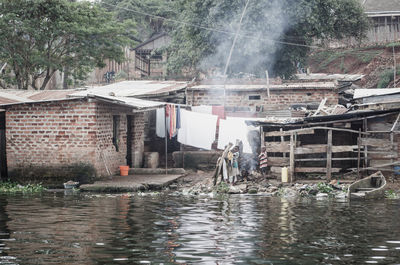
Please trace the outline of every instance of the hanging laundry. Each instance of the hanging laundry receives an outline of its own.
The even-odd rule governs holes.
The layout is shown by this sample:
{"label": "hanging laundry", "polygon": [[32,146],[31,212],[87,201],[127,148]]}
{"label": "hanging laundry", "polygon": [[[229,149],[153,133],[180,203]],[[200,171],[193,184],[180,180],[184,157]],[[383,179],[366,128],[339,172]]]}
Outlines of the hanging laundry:
{"label": "hanging laundry", "polygon": [[160,108],[156,110],[156,135],[161,138],[164,138],[165,136],[165,108]]}
{"label": "hanging laundry", "polygon": [[208,150],[211,150],[211,146],[215,139],[217,116],[209,114],[199,113],[194,112],[190,111],[182,110],[180,112],[181,123],[181,127],[178,132],[178,141],[183,144],[192,146]]}
{"label": "hanging laundry", "polygon": [[225,119],[225,107],[223,106],[212,106],[212,113],[213,115],[217,115],[218,117],[217,125],[219,125],[219,120],[221,119]]}
{"label": "hanging laundry", "polygon": [[178,104],[176,111],[176,127],[178,130],[181,126],[180,123],[181,125],[180,116],[180,107]]}
{"label": "hanging laundry", "polygon": [[199,106],[192,106],[191,108],[193,112],[209,114],[212,114],[212,106],[201,105]]}
{"label": "hanging laundry", "polygon": [[171,140],[174,133],[174,119],[175,115],[174,114],[174,106],[169,104],[167,104],[167,105],[169,109],[169,115],[170,119],[169,126],[169,137]]}
{"label": "hanging laundry", "polygon": [[249,132],[253,130],[258,130],[258,127],[252,126],[248,126],[245,122],[246,118],[227,117],[226,121],[221,118],[219,126],[218,143],[217,148],[223,150],[227,144],[232,143],[236,143],[236,140],[241,140],[243,144],[243,153],[252,153],[252,145],[254,145],[254,139],[248,139]]}

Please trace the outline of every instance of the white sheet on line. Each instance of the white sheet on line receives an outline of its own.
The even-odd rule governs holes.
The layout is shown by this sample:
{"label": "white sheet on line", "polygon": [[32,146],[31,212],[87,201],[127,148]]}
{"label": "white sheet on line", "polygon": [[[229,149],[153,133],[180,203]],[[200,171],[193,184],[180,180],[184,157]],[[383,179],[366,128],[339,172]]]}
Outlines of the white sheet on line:
{"label": "white sheet on line", "polygon": [[212,106],[202,105],[198,106],[192,106],[191,108],[193,112],[201,113],[212,114]]}
{"label": "white sheet on line", "polygon": [[211,146],[215,139],[216,125],[218,116],[209,114],[198,113],[181,109],[181,127],[178,131],[178,142],[183,144],[192,146],[208,150],[211,150]]}
{"label": "white sheet on line", "polygon": [[248,119],[244,118],[229,117],[228,116],[226,120],[220,119],[218,139],[218,143],[217,148],[222,150],[230,143],[235,144],[237,140],[241,140],[243,144],[243,153],[252,153],[252,150],[250,142],[248,138],[248,132],[252,130],[259,130],[258,127],[253,126],[249,126],[244,122]]}
{"label": "white sheet on line", "polygon": [[161,138],[164,138],[165,136],[165,108],[160,108],[156,110],[156,135]]}

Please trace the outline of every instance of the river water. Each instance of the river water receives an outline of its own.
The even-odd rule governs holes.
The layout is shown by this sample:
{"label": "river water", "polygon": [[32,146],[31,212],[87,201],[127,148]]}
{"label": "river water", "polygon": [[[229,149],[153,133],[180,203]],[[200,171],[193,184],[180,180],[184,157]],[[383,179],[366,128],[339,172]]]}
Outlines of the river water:
{"label": "river water", "polygon": [[201,196],[196,197],[176,196],[167,194],[149,195],[132,194],[98,195],[87,193],[66,194],[62,192],[51,192],[40,195],[0,195],[0,264],[207,264],[396,264],[400,264],[400,200],[385,200],[365,202],[336,201],[332,199],[319,200],[307,198],[290,199],[247,195],[236,195],[219,197]]}

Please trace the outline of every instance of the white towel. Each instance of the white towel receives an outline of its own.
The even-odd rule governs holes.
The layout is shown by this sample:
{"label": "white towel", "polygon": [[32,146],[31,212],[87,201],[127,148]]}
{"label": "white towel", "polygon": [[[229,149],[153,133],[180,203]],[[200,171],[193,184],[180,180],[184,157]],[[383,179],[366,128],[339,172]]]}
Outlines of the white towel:
{"label": "white towel", "polygon": [[199,113],[183,110],[181,110],[181,127],[178,131],[178,142],[183,144],[192,146],[208,150],[211,150],[211,146],[215,139],[216,125],[218,116],[214,115]]}
{"label": "white towel", "polygon": [[227,117],[226,121],[221,118],[219,126],[218,143],[217,148],[222,150],[230,143],[235,144],[237,140],[241,140],[243,145],[243,153],[252,153],[251,145],[247,136],[250,130],[258,130],[258,127],[252,126],[248,126],[245,122],[246,118]]}
{"label": "white towel", "polygon": [[193,112],[201,113],[212,114],[212,106],[202,105],[198,106],[192,106],[191,108]]}
{"label": "white towel", "polygon": [[165,136],[165,110],[164,108],[160,108],[156,110],[156,135],[161,138],[164,138]]}

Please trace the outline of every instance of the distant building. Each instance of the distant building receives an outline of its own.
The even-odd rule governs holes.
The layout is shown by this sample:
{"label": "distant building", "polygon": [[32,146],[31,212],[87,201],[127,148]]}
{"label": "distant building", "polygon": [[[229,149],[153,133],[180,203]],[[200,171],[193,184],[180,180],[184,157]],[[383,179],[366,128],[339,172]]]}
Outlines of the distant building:
{"label": "distant building", "polygon": [[337,83],[332,81],[320,82],[313,81],[293,83],[295,82],[288,82],[275,84],[271,83],[268,87],[265,82],[248,82],[243,83],[233,81],[226,85],[219,84],[209,81],[206,83],[187,87],[187,104],[194,106],[204,105],[223,106],[228,115],[247,117],[263,117],[267,116],[280,117],[289,117],[301,115],[301,111],[295,111],[299,109],[308,109],[317,108],[321,101],[326,98],[326,105],[334,105],[338,104],[339,97]]}
{"label": "distant building", "polygon": [[161,52],[159,49],[167,46],[170,42],[170,37],[165,33],[158,33],[149,39],[140,44],[131,50],[132,53],[130,57],[133,63],[134,73],[135,78],[149,77],[156,78],[164,77],[166,74],[164,64],[166,61],[166,54]]}
{"label": "distant building", "polygon": [[360,0],[364,8],[366,14],[370,19],[372,23],[372,26],[368,32],[367,37],[367,42],[372,43],[385,43],[394,41],[398,41],[400,38],[400,31],[399,27],[400,21],[400,0]]}

